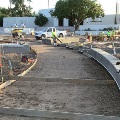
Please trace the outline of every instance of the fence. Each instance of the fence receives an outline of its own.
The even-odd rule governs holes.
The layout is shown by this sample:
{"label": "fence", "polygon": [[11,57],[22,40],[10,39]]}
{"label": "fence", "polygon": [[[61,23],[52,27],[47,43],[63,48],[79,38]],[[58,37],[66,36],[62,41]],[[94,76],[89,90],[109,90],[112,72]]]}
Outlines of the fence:
{"label": "fence", "polygon": [[84,54],[85,54],[93,58],[98,61],[98,62],[104,66],[111,75],[117,84],[117,85],[120,90],[120,67],[119,63],[120,65],[120,60],[115,57],[112,55],[100,49],[96,48],[92,48],[90,49],[84,49],[82,50]]}

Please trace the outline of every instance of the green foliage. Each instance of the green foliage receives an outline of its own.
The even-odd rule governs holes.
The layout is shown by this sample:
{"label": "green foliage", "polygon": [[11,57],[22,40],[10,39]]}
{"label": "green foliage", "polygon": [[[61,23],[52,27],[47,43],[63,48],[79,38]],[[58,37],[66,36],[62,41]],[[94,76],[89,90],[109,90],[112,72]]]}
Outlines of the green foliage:
{"label": "green foliage", "polygon": [[112,27],[107,27],[109,28],[104,28],[103,31],[107,31],[110,30],[108,31],[114,30]]}
{"label": "green foliage", "polygon": [[3,18],[5,17],[0,16],[0,27],[3,27]]}
{"label": "green foliage", "polygon": [[32,9],[28,7],[25,5],[21,5],[23,6],[19,7],[16,5],[15,7],[11,9],[11,16],[14,17],[27,17],[25,16],[31,17],[32,15],[31,10]]}
{"label": "green foliage", "polygon": [[[11,4],[15,5],[14,6],[14,8],[10,8],[7,9],[2,7],[0,7],[0,26],[3,26],[3,18],[6,17],[10,17],[8,16],[13,17],[20,16],[18,17],[26,16],[30,16],[28,17],[33,16],[35,16],[35,12],[32,13],[31,10],[32,12],[32,8],[29,6],[27,6],[24,4],[25,0],[9,0],[10,4],[10,7],[11,7]],[[26,0],[29,2],[31,2],[31,0]]]}
{"label": "green foliage", "polygon": [[3,27],[3,18],[9,16],[9,9],[4,8],[0,7],[0,26]]}
{"label": "green foliage", "polygon": [[84,31],[92,31],[89,27],[88,29],[84,29]]}
{"label": "green foliage", "polygon": [[[24,4],[25,0],[11,0],[11,2],[15,7],[11,9],[10,8],[11,16],[14,17],[21,17],[28,16],[28,17],[32,16],[32,11],[31,13],[32,9],[30,6],[27,6]],[[31,2],[31,0],[26,0],[29,2]]]}
{"label": "green foliage", "polygon": [[0,7],[0,16],[9,16],[9,9],[3,8],[5,7]]}
{"label": "green foliage", "polygon": [[101,5],[96,3],[95,0],[94,1],[92,0],[60,0],[56,3],[55,8],[55,10],[54,11],[50,11],[50,14],[55,17],[60,18],[65,18],[70,19],[75,26],[76,31],[77,30],[81,22],[85,19],[91,17],[93,19],[95,19],[97,17],[104,16],[104,11],[101,6]]}
{"label": "green foliage", "polygon": [[48,22],[48,18],[44,15],[42,13],[38,13],[40,14],[36,15],[35,22],[36,25],[40,26],[40,27],[44,25]]}

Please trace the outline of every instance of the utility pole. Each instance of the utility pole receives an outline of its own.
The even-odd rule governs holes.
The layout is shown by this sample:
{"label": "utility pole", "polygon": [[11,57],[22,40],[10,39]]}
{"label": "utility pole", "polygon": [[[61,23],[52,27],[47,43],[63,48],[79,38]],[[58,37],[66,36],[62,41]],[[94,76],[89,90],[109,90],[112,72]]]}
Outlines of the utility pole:
{"label": "utility pole", "polygon": [[117,18],[119,11],[119,5],[118,0],[116,0],[116,9],[115,20],[115,24],[117,24]]}
{"label": "utility pole", "polygon": [[10,4],[10,15],[11,13],[11,8],[12,0],[9,0]]}
{"label": "utility pole", "polygon": [[30,0],[29,2],[29,9],[30,7]]}
{"label": "utility pole", "polygon": [[119,5],[118,0],[116,0],[116,14],[119,14]]}
{"label": "utility pole", "polygon": [[49,8],[49,0],[48,1],[48,10]]}
{"label": "utility pole", "polygon": [[29,1],[29,11],[30,9],[30,2],[32,1]]}

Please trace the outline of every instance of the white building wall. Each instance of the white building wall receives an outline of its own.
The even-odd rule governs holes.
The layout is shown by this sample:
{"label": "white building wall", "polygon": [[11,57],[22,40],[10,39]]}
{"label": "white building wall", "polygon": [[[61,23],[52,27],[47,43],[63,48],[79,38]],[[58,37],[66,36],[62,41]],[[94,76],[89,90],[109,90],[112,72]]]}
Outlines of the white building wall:
{"label": "white building wall", "polygon": [[[117,15],[114,14],[110,14],[112,15],[105,15],[104,17],[100,18],[95,18],[97,19],[93,20],[97,22],[93,22],[92,18],[88,18],[84,20],[84,25],[112,25],[113,24],[114,26],[115,22],[115,16]],[[118,14],[117,17],[117,24],[120,24],[120,14]]]}
{"label": "white building wall", "polygon": [[[51,18],[49,17],[53,18],[52,17],[50,13],[50,10],[54,10],[54,8],[49,8],[51,9],[43,9],[39,10],[39,13],[41,13],[47,17]],[[56,27],[60,26],[59,25],[59,22],[57,18],[54,18],[53,24],[50,24]],[[69,22],[68,19],[64,18],[63,21],[63,26],[68,27],[69,23],[68,25]]]}
{"label": "white building wall", "polygon": [[[82,30],[86,29],[90,27],[91,29],[96,30],[103,29],[103,27],[107,27],[105,28],[112,26],[110,25],[115,25],[115,14],[111,15],[105,15],[105,16],[101,18],[97,18],[94,20],[98,22],[92,22],[92,19],[90,18],[84,20],[84,25],[81,27],[80,25],[80,30]],[[36,26],[34,22],[35,21],[35,17],[7,17],[3,19],[4,23],[3,21],[3,26],[4,28],[8,28],[12,26],[14,24],[15,24],[19,25],[24,23],[25,25],[26,23],[26,27],[29,28],[35,28]],[[39,13],[41,13],[47,17],[48,17],[48,21],[49,20],[47,24],[42,27],[53,27],[51,26],[59,27],[58,19],[56,18],[51,17],[50,12],[49,14],[50,10],[55,10],[53,9],[42,9],[44,10],[40,10]],[[64,19],[63,23],[63,27],[68,27],[69,25],[69,20],[65,19]],[[120,14],[118,14],[117,17],[117,24],[120,24]],[[102,26],[103,25],[105,26]]]}
{"label": "white building wall", "polygon": [[63,26],[68,26],[69,20],[65,18],[63,20]]}
{"label": "white building wall", "polygon": [[39,10],[39,13],[41,13],[47,17],[51,17],[51,16],[50,12],[49,14],[50,10],[54,10],[54,8],[50,8],[48,9],[43,9]]}
{"label": "white building wall", "polygon": [[120,25],[119,24],[115,25],[111,24],[113,25],[80,25],[79,30],[81,31],[85,31],[83,30],[89,29],[93,31],[99,31],[104,29],[105,28],[111,28],[119,30],[120,29]]}
{"label": "white building wall", "polygon": [[115,15],[105,15],[104,17],[100,18],[95,18],[97,19],[93,20],[97,22],[93,22],[92,18],[88,18],[84,20],[84,25],[105,25],[114,24],[115,22]]}
{"label": "white building wall", "polygon": [[3,18],[3,27],[8,28],[15,24],[17,24],[19,27],[21,24],[25,24],[27,28],[34,28],[35,26],[35,22],[34,24],[35,18],[36,17],[7,17]]}
{"label": "white building wall", "polygon": [[56,18],[54,18],[54,25],[55,27],[59,26],[58,21],[58,19]]}
{"label": "white building wall", "polygon": [[16,18],[8,17],[10,18],[6,17],[4,18],[3,19],[3,27],[7,28],[13,26],[11,25],[16,24]]}

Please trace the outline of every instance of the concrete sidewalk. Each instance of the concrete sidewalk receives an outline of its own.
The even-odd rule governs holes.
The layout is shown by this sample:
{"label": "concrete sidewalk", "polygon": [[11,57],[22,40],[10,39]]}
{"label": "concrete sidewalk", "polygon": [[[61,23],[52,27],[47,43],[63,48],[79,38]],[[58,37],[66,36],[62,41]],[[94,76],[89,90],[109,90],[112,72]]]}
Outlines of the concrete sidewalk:
{"label": "concrete sidewalk", "polygon": [[[47,111],[39,111],[32,109],[25,109],[15,108],[17,109],[9,108],[0,108],[0,119],[1,117],[1,113],[3,117],[4,115],[4,119],[8,117],[6,116],[9,116],[9,120],[12,120],[13,118],[14,115],[15,118],[13,119],[19,118],[25,117],[25,120],[29,120],[28,119],[30,120],[34,118],[34,120],[38,120],[39,117],[39,120],[120,120],[120,117],[111,116],[97,115],[86,114],[76,113],[63,112],[51,111],[53,112]],[[10,119],[11,117],[12,119]]]}

